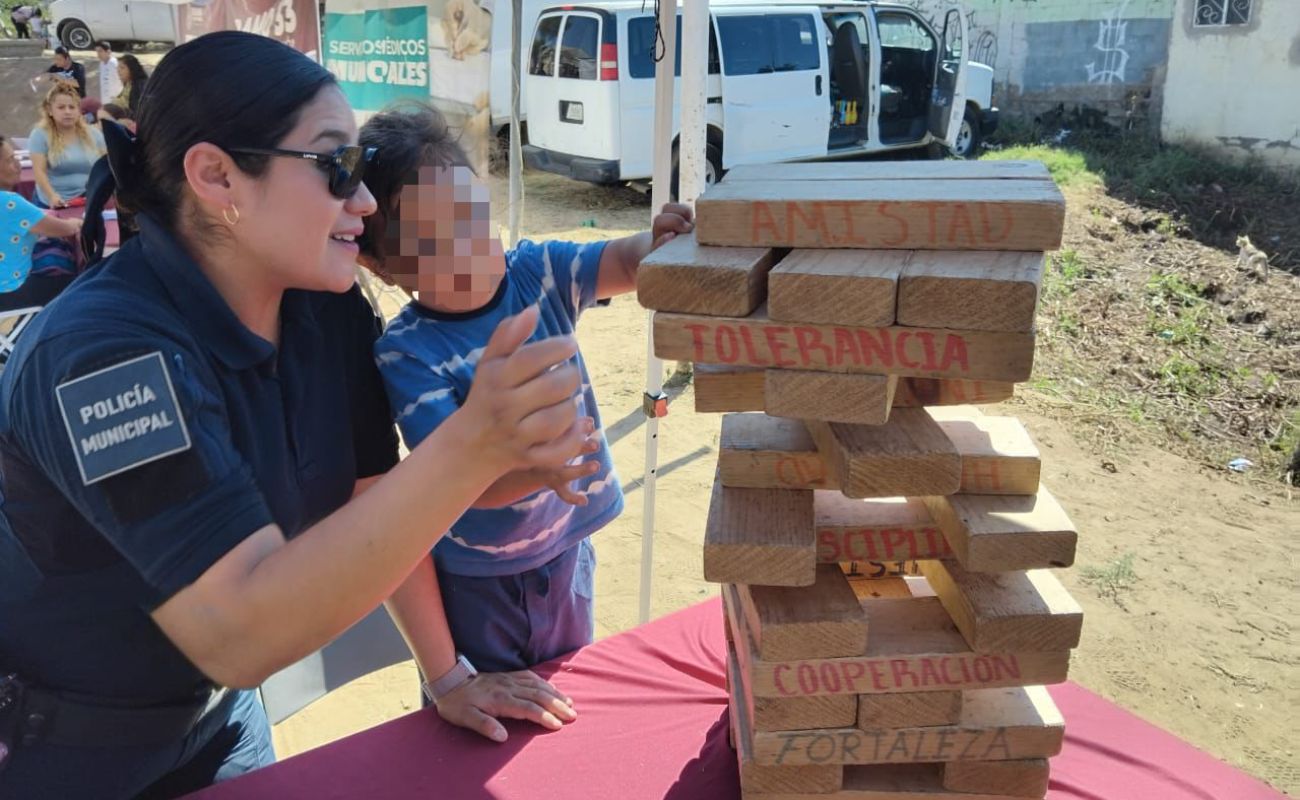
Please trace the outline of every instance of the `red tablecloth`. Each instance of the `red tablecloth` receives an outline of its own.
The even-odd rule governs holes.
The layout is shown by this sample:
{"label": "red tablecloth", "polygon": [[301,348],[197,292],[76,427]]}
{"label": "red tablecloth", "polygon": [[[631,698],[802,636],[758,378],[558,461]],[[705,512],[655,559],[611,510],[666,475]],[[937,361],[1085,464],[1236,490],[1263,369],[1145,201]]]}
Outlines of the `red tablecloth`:
{"label": "red tablecloth", "polygon": [[[580,719],[552,734],[521,723],[507,723],[511,739],[501,746],[444,723],[433,711],[417,712],[191,796],[205,800],[260,798],[427,800],[433,798],[513,800],[617,799],[724,800],[739,797],[735,757],[727,743],[727,715],[723,679],[725,649],[720,603],[715,599],[602,641],[539,670],[576,701]],[[1281,800],[1284,795],[1072,683],[1050,691],[1067,721],[1065,750],[1052,761],[1051,800]]]}

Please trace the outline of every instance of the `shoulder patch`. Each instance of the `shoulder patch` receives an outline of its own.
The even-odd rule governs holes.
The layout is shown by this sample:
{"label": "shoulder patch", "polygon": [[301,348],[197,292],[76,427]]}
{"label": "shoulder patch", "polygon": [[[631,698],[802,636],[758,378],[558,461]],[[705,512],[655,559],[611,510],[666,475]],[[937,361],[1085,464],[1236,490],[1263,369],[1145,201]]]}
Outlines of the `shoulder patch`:
{"label": "shoulder patch", "polygon": [[56,396],[83,482],[88,485],[148,463],[189,449],[192,445],[162,353],[155,351],[96,371],[55,386]]}

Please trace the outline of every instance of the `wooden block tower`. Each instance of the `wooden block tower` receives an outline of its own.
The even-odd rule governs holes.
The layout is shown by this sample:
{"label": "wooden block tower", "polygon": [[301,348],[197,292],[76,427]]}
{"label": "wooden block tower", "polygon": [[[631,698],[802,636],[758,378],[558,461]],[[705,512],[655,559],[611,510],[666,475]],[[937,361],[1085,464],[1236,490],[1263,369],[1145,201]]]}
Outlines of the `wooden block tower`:
{"label": "wooden block tower", "polygon": [[654,350],[659,357],[695,362],[696,411],[726,412],[704,547],[704,577],[722,584],[729,648],[732,736],[746,800],[1044,798],[1050,759],[1061,748],[1065,724],[1043,686],[1066,680],[1071,649],[1079,643],[1083,613],[1049,569],[1073,564],[1077,535],[1068,517],[1040,480],[1040,453],[1015,418],[984,415],[975,405],[1005,400],[1030,375],[1035,345],[1034,320],[1046,252],[1060,246],[1065,202],[1043,166],[1034,162],[878,163],[739,166],[698,200],[696,233],[669,243],[642,262],[637,296],[654,314]]}

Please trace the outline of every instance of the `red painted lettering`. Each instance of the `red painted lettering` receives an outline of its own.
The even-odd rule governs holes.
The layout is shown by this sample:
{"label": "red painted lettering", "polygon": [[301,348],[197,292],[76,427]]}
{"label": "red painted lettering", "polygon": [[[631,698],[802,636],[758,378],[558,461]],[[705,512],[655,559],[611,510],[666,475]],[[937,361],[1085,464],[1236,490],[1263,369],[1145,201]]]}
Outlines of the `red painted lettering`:
{"label": "red painted lettering", "polygon": [[988,683],[992,681],[993,675],[992,666],[986,658],[979,657],[974,660],[973,669],[976,679],[981,683]]}
{"label": "red painted lettering", "polygon": [[890,347],[890,332],[886,329],[877,329],[873,330],[861,329],[857,331],[859,343],[862,353],[864,365],[876,365],[886,367],[892,367],[894,362],[894,355]]}
{"label": "red painted lettering", "polygon": [[842,669],[842,675],[846,689],[850,692],[856,693],[857,689],[856,681],[864,676],[866,670],[861,662],[850,662],[845,664]]}
{"label": "red painted lettering", "polygon": [[937,242],[937,210],[940,205],[939,202],[932,201],[918,204],[927,209],[928,219],[928,242],[933,245]]}
{"label": "red painted lettering", "polygon": [[814,201],[808,204],[812,210],[810,215],[805,209],[804,204],[794,201],[786,202],[787,241],[794,241],[796,234],[796,217],[802,222],[805,227],[817,231],[820,240],[830,242],[832,238],[826,226],[824,211],[824,203],[820,201]]}
{"label": "red painted lettering", "polygon": [[737,362],[739,354],[739,346],[735,332],[731,327],[720,325],[715,330],[715,352],[720,362],[728,364]]}
{"label": "red painted lettering", "polygon": [[[754,344],[752,336],[752,332],[749,326],[742,326],[740,329],[740,335],[743,342],[748,359],[747,363],[758,365],[767,365],[768,361],[760,356]],[[764,330],[770,342],[771,336],[771,332],[768,330]]]}
{"label": "red painted lettering", "polygon": [[891,247],[897,246],[905,242],[909,237],[909,227],[906,218],[889,212],[890,202],[882,202],[878,204],[877,210],[880,215],[894,222],[897,229],[896,235],[888,238],[882,236],[881,243],[886,246]]}
{"label": "red painted lettering", "polygon": [[[764,329],[765,338],[775,364],[780,367],[788,367],[797,365],[794,361],[783,357],[783,351],[789,347],[788,343],[781,340],[781,334],[787,333],[790,329],[782,326],[769,326]],[[803,364],[807,365],[806,359]]]}
{"label": "red painted lettering", "polygon": [[834,563],[842,560],[841,555],[842,550],[840,541],[833,529],[822,529],[817,531],[818,541],[818,561],[825,563]]}
{"label": "red painted lettering", "polygon": [[838,693],[841,688],[841,683],[839,674],[832,663],[823,662],[819,671],[822,691],[829,693]]}
{"label": "red painted lettering", "polygon": [[691,332],[694,352],[696,361],[705,361],[704,338],[704,334],[708,329],[709,326],[702,324],[688,324],[684,327]]}
{"label": "red painted lettering", "polygon": [[882,530],[882,538],[884,546],[884,558],[893,558],[899,549],[907,543],[908,531],[900,528]]}
{"label": "red painted lettering", "polygon": [[[754,240],[777,241],[782,237],[768,202],[751,202],[752,216],[752,232]],[[765,229],[768,233],[766,240],[763,235]]]}
{"label": "red painted lettering", "polygon": [[1021,677],[1021,668],[1015,655],[1003,656],[990,656],[997,681],[1003,681],[1007,677],[1018,679]]}
{"label": "red painted lettering", "polygon": [[817,691],[817,676],[815,668],[811,664],[805,663],[800,663],[797,668],[797,678],[801,692],[806,695],[812,694]]}
{"label": "red painted lettering", "polygon": [[845,231],[843,239],[844,244],[851,245],[864,246],[868,244],[867,240],[857,235],[855,227],[856,220],[853,213],[853,204],[845,201],[838,201],[829,204],[834,207],[838,207],[841,213],[842,218]]}
{"label": "red painted lettering", "polygon": [[999,491],[1002,487],[1000,476],[999,462],[995,460],[968,458],[963,460],[963,466],[962,487],[964,492],[972,492],[975,488],[984,491]]}
{"label": "red painted lettering", "polygon": [[917,338],[921,341],[925,358],[925,369],[930,370],[936,370],[938,366],[936,359],[936,353],[933,333],[925,331],[921,331],[917,333]]}
{"label": "red painted lettering", "polygon": [[[829,366],[835,364],[830,347],[823,343],[821,331],[816,328],[798,327],[793,329],[801,363],[806,366],[815,364],[819,366]],[[822,352],[820,359],[813,358],[813,350]]]}
{"label": "red painted lettering", "polygon": [[1012,229],[1013,220],[1009,208],[1003,205],[994,206],[1002,218],[1002,229],[995,235],[992,231],[989,218],[989,204],[982,204],[977,207],[981,221],[984,241],[991,244],[1001,242],[1007,239]]}
{"label": "red painted lettering", "polygon": [[867,663],[867,666],[871,674],[873,688],[879,691],[886,691],[890,688],[886,680],[886,676],[880,663],[874,660]]}
{"label": "red painted lettering", "polygon": [[776,665],[773,672],[774,682],[778,692],[783,695],[790,695],[797,694],[792,690],[787,688],[782,678],[783,673],[791,669],[790,665],[785,663],[781,663]]}
{"label": "red painted lettering", "polygon": [[972,680],[967,659],[963,657],[957,659],[964,685],[972,682]]}
{"label": "red painted lettering", "polygon": [[862,361],[861,355],[851,331],[843,328],[834,328],[836,347],[835,357],[832,363],[840,366],[851,359],[854,364],[860,365]]}
{"label": "red painted lettering", "polygon": [[921,662],[921,680],[923,686],[930,686],[941,685],[942,681],[932,660],[926,659]]}
{"label": "red painted lettering", "polygon": [[948,685],[959,685],[960,681],[954,678],[949,671],[950,658],[941,658],[938,662],[938,668],[944,683]]}
{"label": "red painted lettering", "polygon": [[904,367],[911,369],[916,369],[921,367],[921,363],[909,359],[907,353],[907,343],[913,333],[909,331],[902,331],[896,337],[894,341],[894,348],[899,364]]}
{"label": "red painted lettering", "polygon": [[907,685],[912,688],[916,688],[918,684],[916,675],[911,671],[911,667],[905,659],[895,659],[890,661],[894,683],[900,688],[904,686],[904,678],[909,678],[911,682]]}
{"label": "red painted lettering", "polygon": [[957,245],[959,230],[964,230],[964,244],[971,245],[975,243],[975,237],[968,211],[965,203],[957,203],[952,206],[950,219],[947,234],[947,240],[949,244]]}
{"label": "red painted lettering", "polygon": [[958,335],[949,333],[944,336],[944,347],[940,369],[945,370],[950,370],[954,364],[958,365],[963,372],[969,371],[967,348],[964,338]]}

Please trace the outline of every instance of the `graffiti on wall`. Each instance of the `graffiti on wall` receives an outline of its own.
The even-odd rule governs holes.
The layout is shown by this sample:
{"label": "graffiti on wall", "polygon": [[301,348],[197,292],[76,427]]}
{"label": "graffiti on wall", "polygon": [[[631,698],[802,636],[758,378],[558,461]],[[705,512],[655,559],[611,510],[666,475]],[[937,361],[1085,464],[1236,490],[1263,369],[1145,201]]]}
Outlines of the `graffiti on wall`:
{"label": "graffiti on wall", "polygon": [[1125,47],[1128,23],[1125,14],[1130,0],[1125,0],[1106,14],[1098,23],[1097,39],[1093,47],[1099,54],[1096,59],[1084,65],[1088,83],[1106,85],[1117,83],[1124,83],[1129,54]]}

